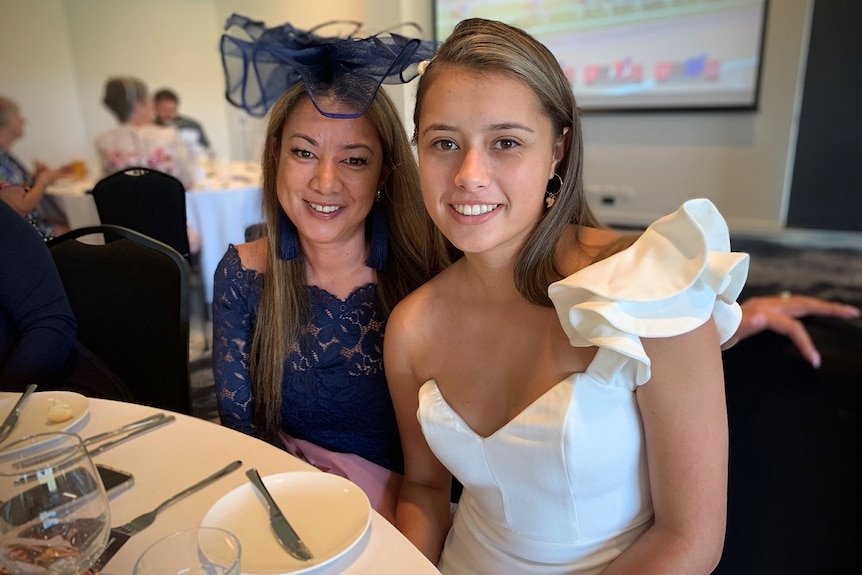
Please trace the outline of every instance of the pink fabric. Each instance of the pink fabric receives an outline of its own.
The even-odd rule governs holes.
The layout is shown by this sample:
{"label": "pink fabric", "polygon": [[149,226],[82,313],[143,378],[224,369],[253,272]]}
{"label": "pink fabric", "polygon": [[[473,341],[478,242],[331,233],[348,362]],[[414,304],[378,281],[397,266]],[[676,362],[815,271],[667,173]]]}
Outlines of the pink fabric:
{"label": "pink fabric", "polygon": [[335,474],[350,480],[361,488],[368,496],[371,506],[385,518],[394,524],[395,510],[403,476],[365,459],[355,454],[334,452],[307,441],[292,437],[280,431],[279,436],[285,450],[322,471]]}

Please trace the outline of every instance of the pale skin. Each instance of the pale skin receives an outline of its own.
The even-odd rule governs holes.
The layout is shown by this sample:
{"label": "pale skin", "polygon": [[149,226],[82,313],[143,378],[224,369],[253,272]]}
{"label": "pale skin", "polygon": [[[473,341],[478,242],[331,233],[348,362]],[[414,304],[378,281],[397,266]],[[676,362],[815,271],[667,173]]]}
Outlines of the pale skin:
{"label": "pale skin", "polygon": [[[555,134],[527,84],[498,73],[478,75],[465,69],[449,68],[428,87],[418,128],[418,153],[425,205],[437,225],[466,255],[399,304],[388,321],[384,353],[387,375],[400,429],[405,457],[405,475],[396,515],[396,525],[431,560],[437,562],[450,524],[449,501],[450,475],[431,452],[416,419],[419,386],[433,377],[446,401],[478,435],[489,436],[566,377],[586,370],[597,349],[571,347],[553,308],[540,307],[524,300],[514,286],[513,262],[544,208],[544,187],[565,152],[569,134]],[[725,524],[727,452],[727,425],[718,335],[711,320],[688,334],[676,337],[643,341],[652,362],[652,378],[636,392],[644,427],[656,523],[603,572],[607,575],[636,572],[642,574],[709,573],[721,554]],[[570,226],[557,246],[560,269],[566,276],[590,264],[603,246],[618,238],[612,231]]]}
{"label": "pale skin", "polygon": [[[366,265],[365,219],[373,206],[377,190],[383,183],[383,157],[382,147],[375,131],[366,118],[336,119],[325,117],[306,99],[298,105],[284,124],[278,166],[278,195],[280,204],[296,226],[306,261],[308,282],[344,299],[358,287],[376,280],[375,271]],[[243,267],[266,273],[266,239],[237,246]]]}

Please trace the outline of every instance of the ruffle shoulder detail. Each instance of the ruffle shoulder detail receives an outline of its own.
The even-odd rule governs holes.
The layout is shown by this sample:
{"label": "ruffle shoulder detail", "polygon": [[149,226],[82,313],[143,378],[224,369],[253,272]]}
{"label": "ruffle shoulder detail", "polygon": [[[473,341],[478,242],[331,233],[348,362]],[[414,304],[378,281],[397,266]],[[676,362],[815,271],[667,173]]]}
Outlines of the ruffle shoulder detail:
{"label": "ruffle shoulder detail", "polygon": [[650,361],[639,338],[656,338],[680,335],[694,330],[713,316],[722,344],[732,336],[741,321],[742,311],[736,301],[748,276],[748,254],[731,252],[728,228],[715,206],[707,199],[686,201],[677,211],[656,221],[628,248],[549,286],[549,295],[572,346],[580,347],[593,346],[611,349],[637,362],[635,385],[641,385],[650,378]]}

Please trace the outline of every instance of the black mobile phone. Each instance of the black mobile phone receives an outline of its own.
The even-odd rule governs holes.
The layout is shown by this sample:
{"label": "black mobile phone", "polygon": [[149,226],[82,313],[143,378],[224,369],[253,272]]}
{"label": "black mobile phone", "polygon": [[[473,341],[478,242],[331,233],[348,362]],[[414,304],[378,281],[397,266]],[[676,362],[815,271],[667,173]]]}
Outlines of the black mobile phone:
{"label": "black mobile phone", "polygon": [[134,483],[134,478],[131,473],[113,468],[102,464],[96,464],[96,467],[108,497],[111,498],[131,487]]}
{"label": "black mobile phone", "polygon": [[[32,509],[58,509],[82,496],[90,495],[96,488],[96,479],[83,467],[77,467],[55,476],[51,482],[37,483],[23,492],[0,504],[0,521],[8,525],[16,526],[21,525],[34,517]],[[37,479],[35,475],[30,475],[29,480],[33,481]]]}

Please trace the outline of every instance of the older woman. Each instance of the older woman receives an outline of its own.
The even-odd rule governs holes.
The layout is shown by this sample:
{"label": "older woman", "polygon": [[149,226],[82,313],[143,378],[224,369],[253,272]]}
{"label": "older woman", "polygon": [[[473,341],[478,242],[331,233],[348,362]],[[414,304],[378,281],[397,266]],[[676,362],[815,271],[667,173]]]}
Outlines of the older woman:
{"label": "older woman", "polygon": [[154,108],[146,86],[140,79],[129,77],[110,78],[106,83],[103,102],[119,121],[121,125],[97,135],[96,145],[105,175],[133,166],[149,167],[169,174],[180,180],[187,190],[195,185],[194,159],[174,128],[154,125]]}
{"label": "older woman", "polygon": [[[355,109],[331,96],[317,96],[314,104],[300,82],[288,91],[271,109],[264,160],[263,200],[268,237],[228,249],[216,273],[213,304],[215,380],[222,424],[269,440],[279,437],[287,449],[328,470],[338,470],[363,486],[377,509],[390,518],[395,508],[384,487],[396,487],[400,479],[388,474],[402,471],[401,448],[382,363],[383,334],[388,314],[398,301],[445,266],[447,259],[442,242],[424,211],[419,192],[417,168],[393,102],[380,90],[364,114],[350,118],[325,116],[315,105],[322,103],[331,114],[351,114]],[[379,477],[380,492],[350,473],[358,467],[362,475]]]}
{"label": "older woman", "polygon": [[31,223],[46,240],[67,231],[66,223],[49,221],[39,209],[39,205],[45,194],[48,186],[62,176],[71,173],[71,166],[64,166],[58,169],[51,169],[37,161],[33,173],[20,161],[12,155],[10,151],[12,144],[24,135],[25,120],[21,114],[18,105],[10,99],[0,96],[0,198]]}

